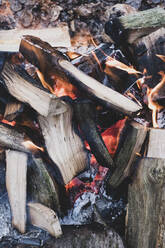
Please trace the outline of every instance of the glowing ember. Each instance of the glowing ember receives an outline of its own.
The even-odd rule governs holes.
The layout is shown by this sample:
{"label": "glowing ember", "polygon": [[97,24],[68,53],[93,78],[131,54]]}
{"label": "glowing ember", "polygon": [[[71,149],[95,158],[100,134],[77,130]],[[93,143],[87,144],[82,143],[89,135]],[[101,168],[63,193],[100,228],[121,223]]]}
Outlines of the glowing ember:
{"label": "glowing ember", "polygon": [[148,107],[152,110],[152,115],[153,127],[157,128],[159,127],[157,123],[157,115],[158,111],[159,111],[164,107],[159,104],[158,105],[157,98],[157,97],[159,93],[165,85],[165,76],[164,72],[162,72],[158,73],[162,76],[161,82],[156,85],[153,89],[147,88],[148,103]]}
{"label": "glowing ember", "polygon": [[44,152],[44,149],[43,148],[36,145],[35,145],[32,141],[28,140],[21,143],[28,149],[33,152],[35,152],[39,150],[43,152]]}
{"label": "glowing ember", "polygon": [[109,56],[108,57],[106,63],[106,65],[110,67],[114,67],[127,72],[129,74],[142,74],[142,73],[134,69],[133,66],[128,66],[121,62]]}
{"label": "glowing ember", "polygon": [[11,126],[15,126],[16,124],[16,122],[14,121],[8,121],[4,119],[2,119],[1,122],[7,124]]}

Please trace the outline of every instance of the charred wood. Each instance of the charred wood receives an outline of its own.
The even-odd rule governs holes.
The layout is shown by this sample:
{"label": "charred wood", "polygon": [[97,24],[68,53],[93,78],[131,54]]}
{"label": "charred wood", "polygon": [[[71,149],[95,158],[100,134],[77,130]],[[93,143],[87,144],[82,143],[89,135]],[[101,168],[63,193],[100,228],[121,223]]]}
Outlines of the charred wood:
{"label": "charred wood", "polygon": [[23,234],[26,230],[26,184],[27,164],[27,154],[16,151],[7,150],[6,153],[6,186],[8,194],[10,204],[12,213],[12,225],[16,228]]}
{"label": "charred wood", "polygon": [[49,84],[46,85],[49,90],[53,92],[54,91],[55,79],[59,78],[69,83],[70,82],[96,100],[99,101],[107,107],[113,108],[125,114],[130,115],[139,111],[142,108],[134,102],[125,97],[117,92],[105,86],[100,83],[95,79],[87,75],[83,72],[78,69],[70,62],[66,60],[65,56],[58,51],[54,49],[48,44],[35,37],[27,36],[22,39],[20,47],[20,51],[25,57],[30,62],[39,68],[45,78],[44,82]]}
{"label": "charred wood", "polygon": [[28,203],[30,219],[32,225],[39,227],[47,231],[53,236],[57,238],[61,236],[62,234],[60,223],[56,214],[53,210],[39,203],[30,203],[32,202]]}
{"label": "charred wood", "polygon": [[50,157],[58,167],[63,177],[64,183],[66,184],[75,176],[79,173],[84,170],[87,164],[87,155],[82,141],[79,137],[74,130],[72,122],[72,117],[73,113],[72,109],[70,105],[62,101],[58,100],[57,108],[52,109],[49,113],[47,117],[41,116],[41,114],[38,118],[39,122],[45,141],[47,151]]}
{"label": "charred wood", "polygon": [[110,178],[109,181],[110,186],[114,188],[117,188],[123,181],[126,178],[131,175],[131,168],[133,164],[133,163],[140,154],[141,149],[146,137],[147,133],[147,129],[143,126],[139,124],[134,122],[130,123],[128,122],[120,138],[118,149],[114,157],[114,161],[116,169]]}
{"label": "charred wood", "polygon": [[114,169],[114,164],[110,154],[107,149],[101,136],[96,125],[96,119],[95,121],[96,116],[95,109],[92,103],[84,101],[86,102],[79,101],[81,102],[75,102],[73,106],[74,108],[75,115],[78,123],[86,141],[87,141],[91,149],[91,151],[94,155],[98,163],[103,166],[110,168],[112,172]]}

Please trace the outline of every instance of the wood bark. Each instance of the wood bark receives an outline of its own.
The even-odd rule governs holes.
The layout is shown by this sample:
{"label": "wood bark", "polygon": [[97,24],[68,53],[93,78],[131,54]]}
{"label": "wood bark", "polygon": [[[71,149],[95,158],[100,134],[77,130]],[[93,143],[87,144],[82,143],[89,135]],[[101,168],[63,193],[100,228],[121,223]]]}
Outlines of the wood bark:
{"label": "wood bark", "polygon": [[34,35],[42,39],[46,42],[49,42],[52,46],[57,47],[59,46],[64,47],[69,47],[71,46],[70,42],[70,38],[67,25],[62,27],[51,28],[39,29],[21,29],[5,30],[1,30],[0,33],[0,49],[1,51],[14,52],[18,52],[22,36],[27,35]]}
{"label": "wood bark", "polygon": [[155,31],[160,28],[165,26],[165,10],[162,8],[154,8],[148,10],[142,11],[135,13],[133,13],[110,20],[106,25],[106,32],[111,38],[113,40],[118,44],[123,42],[123,40],[130,44],[134,43],[137,39],[147,35]]}
{"label": "wood bark", "polygon": [[115,155],[114,160],[115,166],[116,168],[114,172],[110,178],[109,181],[110,186],[114,188],[118,187],[123,181],[126,178],[131,174],[131,168],[133,163],[140,154],[141,149],[147,134],[147,129],[143,126],[135,122],[130,122],[132,123],[127,123],[122,135],[121,136],[119,143],[118,149]]}
{"label": "wood bark", "polygon": [[131,115],[137,112],[142,108],[140,106],[119,93],[105,86],[100,83],[95,79],[87,75],[83,72],[76,68],[71,62],[67,61],[63,54],[58,51],[54,49],[48,44],[32,36],[28,36],[21,40],[20,51],[24,56],[27,60],[39,68],[39,69],[43,75],[44,79],[44,84],[46,83],[47,88],[52,92],[54,91],[55,79],[60,79],[67,83],[71,83],[75,85],[79,90],[82,90],[94,99],[102,103],[107,107],[113,108],[125,114]]}
{"label": "wood bark", "polygon": [[38,118],[41,129],[44,137],[47,150],[50,157],[58,167],[62,175],[65,185],[75,176],[86,168],[87,164],[87,155],[85,151],[84,145],[82,141],[75,131],[73,127],[72,118],[73,113],[72,109],[70,105],[61,101],[61,109],[60,106],[60,101],[56,108],[52,109],[49,114],[46,118],[40,115]]}
{"label": "wood bark", "polygon": [[6,153],[6,184],[12,215],[12,225],[16,228],[23,234],[26,230],[26,184],[27,164],[27,154],[16,151],[7,150]]}
{"label": "wood bark", "polygon": [[128,202],[128,218],[126,238],[127,238],[128,246],[130,248],[136,247],[137,248],[145,247],[147,248],[151,247],[156,248],[160,247],[165,248],[165,227],[164,217],[165,209],[164,205],[165,195],[165,172],[164,147],[164,140],[161,138],[164,133],[164,130],[156,129],[151,129],[149,133],[149,140],[148,149],[146,153],[146,157],[140,159],[136,165],[136,173],[132,179],[133,181],[131,185],[129,185]]}

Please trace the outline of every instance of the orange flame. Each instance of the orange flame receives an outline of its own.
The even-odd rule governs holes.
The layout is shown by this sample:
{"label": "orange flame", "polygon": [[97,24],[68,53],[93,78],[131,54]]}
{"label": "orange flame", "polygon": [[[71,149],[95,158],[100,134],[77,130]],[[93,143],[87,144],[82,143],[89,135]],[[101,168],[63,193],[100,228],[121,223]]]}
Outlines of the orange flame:
{"label": "orange flame", "polygon": [[164,55],[160,55],[156,54],[156,56],[160,58],[164,63],[165,61],[165,56]]}
{"label": "orange flame", "polygon": [[26,147],[24,148],[26,148],[33,152],[35,152],[39,150],[43,152],[44,152],[44,148],[42,147],[40,147],[36,145],[31,141],[29,140],[27,140],[21,143]]}
{"label": "orange flame", "polygon": [[14,121],[8,121],[4,119],[2,119],[1,122],[7,124],[11,126],[15,126],[16,124],[16,122]]}
{"label": "orange flame", "polygon": [[165,83],[165,73],[163,72],[161,72],[159,73],[162,77],[161,81],[152,89],[151,88],[147,88],[148,103],[148,107],[152,110],[152,115],[153,127],[157,128],[159,127],[157,123],[157,115],[158,111],[159,111],[164,107],[157,103],[156,99],[158,95],[160,90],[164,87]]}

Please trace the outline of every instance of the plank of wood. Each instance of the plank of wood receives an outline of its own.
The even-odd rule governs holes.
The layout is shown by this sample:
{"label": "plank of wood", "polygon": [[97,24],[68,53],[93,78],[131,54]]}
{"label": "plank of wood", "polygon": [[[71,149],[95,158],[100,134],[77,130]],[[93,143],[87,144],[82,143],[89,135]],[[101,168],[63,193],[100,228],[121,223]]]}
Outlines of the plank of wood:
{"label": "plank of wood", "polygon": [[148,147],[147,151],[146,156],[151,158],[165,158],[165,138],[164,140],[165,130],[163,129],[158,129],[152,128],[149,130]]}
{"label": "plank of wood", "polygon": [[27,164],[27,154],[21,152],[8,150],[6,152],[6,184],[12,215],[12,225],[16,228],[23,234],[26,230],[26,184]]}
{"label": "plank of wood", "polygon": [[0,51],[14,52],[18,52],[22,36],[27,35],[31,35],[36,36],[42,39],[46,42],[49,42],[52,46],[57,47],[69,47],[71,46],[69,32],[68,33],[68,28],[67,26],[63,26],[61,27],[50,28],[40,29],[23,29],[5,30],[1,30],[0,33]]}

